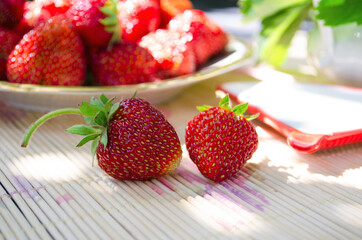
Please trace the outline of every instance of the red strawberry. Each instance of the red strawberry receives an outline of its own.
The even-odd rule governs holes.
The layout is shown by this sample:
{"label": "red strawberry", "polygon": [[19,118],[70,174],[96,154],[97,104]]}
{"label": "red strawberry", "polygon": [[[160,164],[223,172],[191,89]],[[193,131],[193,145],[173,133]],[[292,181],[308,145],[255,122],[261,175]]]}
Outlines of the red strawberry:
{"label": "red strawberry", "polygon": [[70,22],[63,16],[59,15],[51,18],[46,22],[41,24],[23,36],[22,40],[18,44],[10,55],[7,65],[7,75],[10,82],[19,83],[24,83],[48,85],[62,85],[73,86],[82,85],[85,75],[85,61],[83,45],[79,36],[78,36]]}
{"label": "red strawberry", "polygon": [[164,116],[147,102],[140,99],[127,99],[122,101],[109,126],[108,135],[108,143],[105,149],[102,142],[97,150],[97,158],[100,167],[113,177],[122,179],[143,180],[160,177],[177,168],[180,162],[182,153],[179,140],[173,127],[167,121]]}
{"label": "red strawberry", "polygon": [[161,14],[161,27],[165,29],[170,20],[178,14],[181,13],[186,10],[194,8],[193,7],[193,3],[189,0],[160,0]]}
{"label": "red strawberry", "polygon": [[35,0],[35,2],[38,2],[43,4],[42,8],[46,10],[50,13],[51,16],[59,15],[60,14],[64,14],[74,3],[78,1],[79,0]]}
{"label": "red strawberry", "polygon": [[22,19],[20,23],[17,27],[18,32],[24,34],[28,31],[32,29],[41,23],[46,21],[50,18],[57,15],[63,14],[69,9],[71,5],[73,0],[35,0],[31,2],[26,2],[24,6],[24,14]]}
{"label": "red strawberry", "polygon": [[0,27],[11,29],[15,27],[20,21],[22,17],[23,13],[23,6],[25,2],[25,0],[1,0],[0,3]]}
{"label": "red strawberry", "polygon": [[212,56],[220,52],[225,47],[228,42],[228,38],[226,34],[219,26],[206,16],[206,15],[203,11],[194,9],[195,10],[187,10],[180,14],[174,17],[169,23],[168,28],[172,31],[176,31],[182,33],[187,33],[192,34],[192,43],[195,53],[197,64],[198,66],[204,63]]}
{"label": "red strawberry", "polygon": [[255,118],[257,115],[245,117],[243,115],[247,108],[247,104],[238,105],[232,109],[229,104],[229,98],[227,94],[220,102],[219,107],[212,107],[208,106],[198,107],[201,113],[193,118],[188,124],[186,128],[186,135],[185,137],[187,149],[192,160],[197,166],[202,174],[208,178],[215,181],[221,181],[231,176],[241,169],[245,162],[250,159],[257,148],[258,144],[258,137],[254,127],[248,120]]}
{"label": "red strawberry", "polygon": [[181,160],[182,152],[179,139],[173,127],[158,110],[153,107],[147,102],[141,99],[137,99],[133,98],[124,100],[119,103],[113,103],[102,94],[100,100],[92,98],[91,104],[85,102],[76,109],[62,109],[49,113],[41,118],[33,124],[25,135],[22,146],[26,147],[33,132],[45,121],[52,117],[62,114],[79,114],[83,115],[86,122],[93,126],[83,125],[76,125],[66,130],[74,134],[85,135],[86,137],[79,142],[78,146],[82,146],[89,141],[94,140],[91,147],[92,151],[97,157],[100,168],[113,177],[118,179],[137,180],[145,180],[160,177],[176,169],[179,165]]}
{"label": "red strawberry", "polygon": [[101,85],[117,85],[134,84],[152,81],[157,70],[157,63],[150,53],[145,49],[137,45],[136,43],[128,42],[114,45],[112,49],[100,49],[96,50],[91,53],[91,63],[93,75],[97,83]]}
{"label": "red strawberry", "polygon": [[113,42],[118,42],[120,38],[120,29],[118,20],[117,15],[117,0],[79,0],[69,9],[67,13],[67,17],[71,20],[77,31],[81,35],[87,46],[92,47],[104,47],[108,46],[110,42],[113,34],[114,38]]}
{"label": "red strawberry", "polygon": [[19,42],[20,38],[17,34],[12,31],[0,28],[0,44],[1,42],[0,49],[0,80],[2,80],[6,79],[6,66],[8,59],[9,54],[10,54],[18,42]]}
{"label": "red strawberry", "polygon": [[159,27],[160,21],[160,11],[159,0],[125,0],[119,2],[117,7],[118,9],[118,17],[122,31],[122,40],[126,40],[135,42],[139,40],[143,36],[150,32],[155,30]]}
{"label": "red strawberry", "polygon": [[68,16],[76,27],[88,46],[95,47],[105,47],[119,42],[123,40],[136,42],[144,35],[158,28],[160,21],[159,4],[158,0],[124,0],[120,1],[116,0],[81,0],[74,4],[67,13]]}
{"label": "red strawberry", "polygon": [[189,74],[195,71],[196,67],[195,56],[190,41],[193,37],[188,34],[183,34],[176,32],[172,32],[168,30],[162,29],[157,30],[146,35],[140,40],[139,45],[145,48],[149,51],[159,64],[159,69],[158,76],[161,78],[166,78]]}

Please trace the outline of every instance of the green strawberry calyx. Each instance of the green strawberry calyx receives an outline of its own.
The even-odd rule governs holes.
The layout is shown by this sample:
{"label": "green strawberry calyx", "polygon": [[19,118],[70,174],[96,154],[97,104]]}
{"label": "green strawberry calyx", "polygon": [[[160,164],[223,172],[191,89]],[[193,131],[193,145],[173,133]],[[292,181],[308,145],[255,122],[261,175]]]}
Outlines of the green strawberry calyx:
{"label": "green strawberry calyx", "polygon": [[120,42],[121,40],[121,30],[120,23],[118,17],[118,11],[117,6],[119,1],[117,0],[107,0],[104,5],[104,6],[100,8],[100,11],[104,14],[102,15],[106,16],[98,21],[105,27],[105,31],[106,31],[112,34],[112,36],[108,45],[108,49],[110,50],[113,46],[115,44]]}
{"label": "green strawberry calyx", "polygon": [[[245,103],[237,105],[233,107],[232,107],[230,99],[228,94],[225,95],[225,96],[221,98],[220,102],[218,107],[224,109],[228,111],[231,111],[238,116],[242,116],[243,117],[247,120],[250,121],[258,117],[259,115],[259,113],[252,115],[244,115],[248,107],[248,103]],[[203,106],[198,106],[197,109],[201,112],[205,111],[211,108],[213,108],[213,106],[205,105],[201,105]]]}
{"label": "green strawberry calyx", "polygon": [[99,99],[91,97],[90,103],[83,101],[81,105],[78,106],[78,108],[68,108],[55,110],[44,115],[32,124],[26,133],[21,146],[26,148],[32,135],[37,128],[46,121],[52,118],[60,115],[69,114],[73,114],[82,115],[84,119],[89,125],[82,125],[84,124],[75,125],[65,130],[68,132],[74,134],[85,136],[77,145],[77,147],[82,147],[86,142],[92,141],[91,150],[94,157],[98,146],[101,142],[105,147],[107,146],[108,138],[107,134],[110,122],[113,116],[120,106],[120,102],[113,103],[114,98],[109,99],[102,94]]}

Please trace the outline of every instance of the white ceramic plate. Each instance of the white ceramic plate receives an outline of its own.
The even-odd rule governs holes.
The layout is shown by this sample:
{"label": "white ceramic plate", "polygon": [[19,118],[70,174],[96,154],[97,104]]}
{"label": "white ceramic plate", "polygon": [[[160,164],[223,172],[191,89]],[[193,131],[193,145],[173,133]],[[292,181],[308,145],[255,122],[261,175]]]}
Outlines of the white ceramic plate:
{"label": "white ceramic plate", "polygon": [[104,94],[108,97],[115,97],[119,99],[123,97],[131,97],[137,90],[137,97],[147,100],[153,104],[161,103],[170,99],[182,91],[190,85],[230,71],[250,63],[252,54],[252,48],[236,38],[231,37],[225,52],[215,58],[193,74],[153,83],[146,83],[122,86],[89,86],[75,87],[53,86],[47,86],[27,84],[15,84],[4,81],[0,81],[0,101],[10,106],[29,110],[42,111],[47,111],[67,107],[74,107],[83,101],[89,101],[91,96],[99,97],[100,94]]}

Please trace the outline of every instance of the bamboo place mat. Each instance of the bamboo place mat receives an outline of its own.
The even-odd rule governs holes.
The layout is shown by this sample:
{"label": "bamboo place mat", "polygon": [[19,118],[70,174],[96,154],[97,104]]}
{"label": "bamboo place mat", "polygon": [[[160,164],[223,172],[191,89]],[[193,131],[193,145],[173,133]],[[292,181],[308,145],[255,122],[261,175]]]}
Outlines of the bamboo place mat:
{"label": "bamboo place mat", "polygon": [[[143,182],[137,181],[119,181],[108,176],[96,166],[91,167],[91,158],[88,145],[83,149],[74,147],[80,139],[63,131],[73,124],[83,123],[80,116],[63,116],[49,121],[39,128],[33,137],[30,146],[26,149],[20,148],[20,143],[27,126],[43,114],[8,108],[2,103],[0,112],[0,239],[362,239],[362,145],[354,145],[308,155],[299,153],[287,146],[283,137],[255,121],[260,143],[258,150],[242,170],[230,179],[220,183],[215,183],[204,178],[188,157],[185,149],[181,165],[174,173],[161,178]],[[175,127],[183,144],[184,130],[187,123],[197,112],[194,105],[215,104],[214,95],[215,86],[226,77],[230,79],[234,76],[226,74],[223,78],[214,79],[194,86],[173,100],[158,107]]]}

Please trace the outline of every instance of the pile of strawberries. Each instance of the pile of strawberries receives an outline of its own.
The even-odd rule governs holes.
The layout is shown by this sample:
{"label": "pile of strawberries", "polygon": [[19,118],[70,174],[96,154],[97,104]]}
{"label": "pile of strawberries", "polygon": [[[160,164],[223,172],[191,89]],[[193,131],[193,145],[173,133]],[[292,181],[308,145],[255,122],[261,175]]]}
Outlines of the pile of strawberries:
{"label": "pile of strawberries", "polygon": [[[209,59],[223,50],[228,41],[227,36],[223,30],[212,21],[200,10],[193,9],[192,3],[188,0],[35,0],[31,1],[19,0],[0,0],[0,80],[6,79],[10,82],[47,85],[80,86],[89,84],[104,85],[122,85],[156,81],[192,73]],[[87,71],[93,75],[92,82],[86,81]]]}

